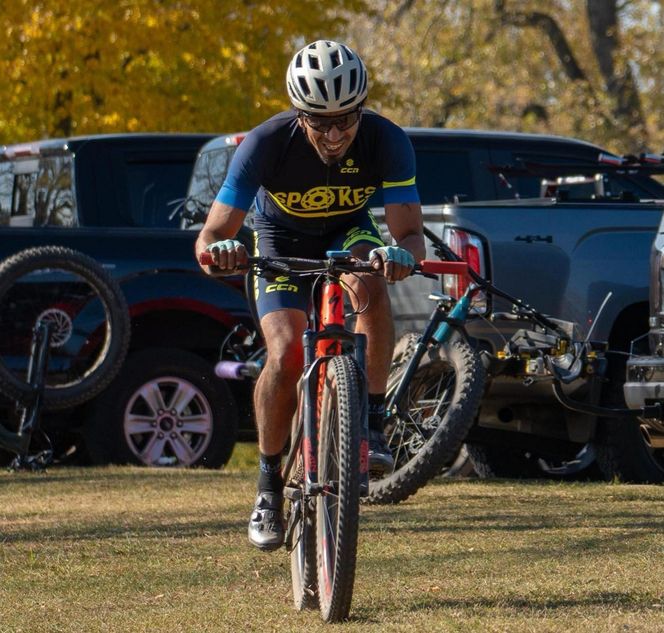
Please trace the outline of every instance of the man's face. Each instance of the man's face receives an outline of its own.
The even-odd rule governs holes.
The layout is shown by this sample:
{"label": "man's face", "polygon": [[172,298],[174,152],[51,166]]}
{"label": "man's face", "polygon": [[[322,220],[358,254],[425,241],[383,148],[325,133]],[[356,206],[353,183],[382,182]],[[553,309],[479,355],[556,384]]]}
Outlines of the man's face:
{"label": "man's face", "polygon": [[300,112],[298,120],[307,138],[325,164],[330,165],[339,162],[347,152],[357,133],[361,116],[361,106],[353,109],[322,115],[316,115]]}

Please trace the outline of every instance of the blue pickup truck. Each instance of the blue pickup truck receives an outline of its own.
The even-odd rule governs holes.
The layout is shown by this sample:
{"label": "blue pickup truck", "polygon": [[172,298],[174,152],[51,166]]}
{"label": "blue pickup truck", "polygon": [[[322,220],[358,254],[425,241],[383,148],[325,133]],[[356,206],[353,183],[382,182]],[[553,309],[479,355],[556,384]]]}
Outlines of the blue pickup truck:
{"label": "blue pickup truck", "polygon": [[[199,148],[213,137],[203,134],[122,134],[47,140],[4,147],[0,153],[0,260],[28,247],[44,245],[66,246],[91,256],[118,279],[131,313],[131,346],[122,371],[107,390],[87,404],[64,412],[45,414],[43,422],[60,456],[77,448],[77,454],[96,463],[131,462],[152,465],[201,465],[217,468],[228,460],[237,437],[253,434],[253,419],[245,384],[228,385],[214,376],[213,367],[220,354],[220,344],[235,326],[251,323],[241,278],[212,279],[202,274],[194,259],[194,233],[180,230],[179,206],[184,198]],[[187,404],[178,408],[178,416],[196,416],[196,428],[170,439],[180,426],[159,416],[157,401],[173,401],[180,396]],[[176,431],[164,433],[166,423]]]}

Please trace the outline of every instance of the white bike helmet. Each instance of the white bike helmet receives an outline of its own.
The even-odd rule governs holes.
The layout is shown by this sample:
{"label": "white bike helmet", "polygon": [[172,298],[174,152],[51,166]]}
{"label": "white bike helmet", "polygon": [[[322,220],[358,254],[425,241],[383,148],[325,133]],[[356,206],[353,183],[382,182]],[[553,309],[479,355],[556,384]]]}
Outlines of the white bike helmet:
{"label": "white bike helmet", "polygon": [[335,112],[360,105],[366,99],[368,86],[366,68],[360,57],[351,48],[333,41],[319,40],[304,47],[293,58],[287,70],[287,88],[290,100],[295,108],[311,113]]}

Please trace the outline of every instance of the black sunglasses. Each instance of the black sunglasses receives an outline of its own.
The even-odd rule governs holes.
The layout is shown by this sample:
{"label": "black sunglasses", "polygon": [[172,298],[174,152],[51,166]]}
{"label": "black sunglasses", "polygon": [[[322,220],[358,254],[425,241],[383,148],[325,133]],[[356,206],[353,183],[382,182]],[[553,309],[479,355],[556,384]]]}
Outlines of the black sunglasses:
{"label": "black sunglasses", "polygon": [[330,117],[318,116],[302,111],[299,114],[306,122],[308,126],[317,132],[326,133],[330,131],[332,127],[336,127],[340,131],[344,131],[350,128],[359,121],[361,114],[361,106],[354,110],[338,117]]}

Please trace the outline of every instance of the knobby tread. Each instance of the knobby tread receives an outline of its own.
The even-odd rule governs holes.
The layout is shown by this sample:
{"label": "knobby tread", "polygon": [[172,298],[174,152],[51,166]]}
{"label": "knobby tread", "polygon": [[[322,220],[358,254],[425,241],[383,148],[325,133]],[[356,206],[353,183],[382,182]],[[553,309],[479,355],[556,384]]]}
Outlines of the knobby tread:
{"label": "knobby tread", "polygon": [[[29,274],[40,270],[59,269],[75,274],[84,279],[104,305],[108,325],[107,332],[97,363],[78,379],[58,387],[45,388],[43,394],[43,406],[47,409],[59,409],[72,407],[87,401],[106,387],[119,371],[129,348],[130,322],[126,301],[118,284],[96,260],[82,253],[69,248],[57,246],[43,246],[25,249],[0,262],[0,306],[5,300],[8,293],[19,280]],[[20,403],[29,402],[34,396],[34,390],[32,386],[19,378],[5,363],[0,356],[0,391],[10,398]]]}
{"label": "knobby tread", "polygon": [[[319,512],[317,516],[318,578],[320,610],[322,618],[328,622],[337,622],[347,619],[352,599],[356,565],[359,522],[359,507],[360,423],[362,412],[362,375],[353,359],[347,355],[330,358],[326,376],[320,425],[319,452],[319,475],[322,476],[324,461],[334,455],[338,460],[338,518],[336,528],[336,552],[332,579],[325,579],[322,561],[324,527],[321,518],[326,500],[325,494],[317,498]],[[330,424],[335,424],[336,446],[327,444],[331,437],[326,432]],[[329,405],[333,405],[336,412],[336,421],[325,418],[331,413]],[[329,591],[325,591],[326,586],[330,587]]]}
{"label": "knobby tread", "polygon": [[[442,468],[456,455],[464,441],[475,419],[484,390],[485,372],[478,355],[466,340],[460,337],[428,350],[421,362],[413,381],[430,376],[434,381],[439,372],[446,369],[454,371],[456,380],[454,393],[451,403],[436,430],[412,459],[383,479],[371,481],[368,496],[362,501],[371,504],[396,504],[408,498],[441,472]],[[396,347],[395,362],[388,389],[394,389],[417,342],[417,335],[412,335]]]}

